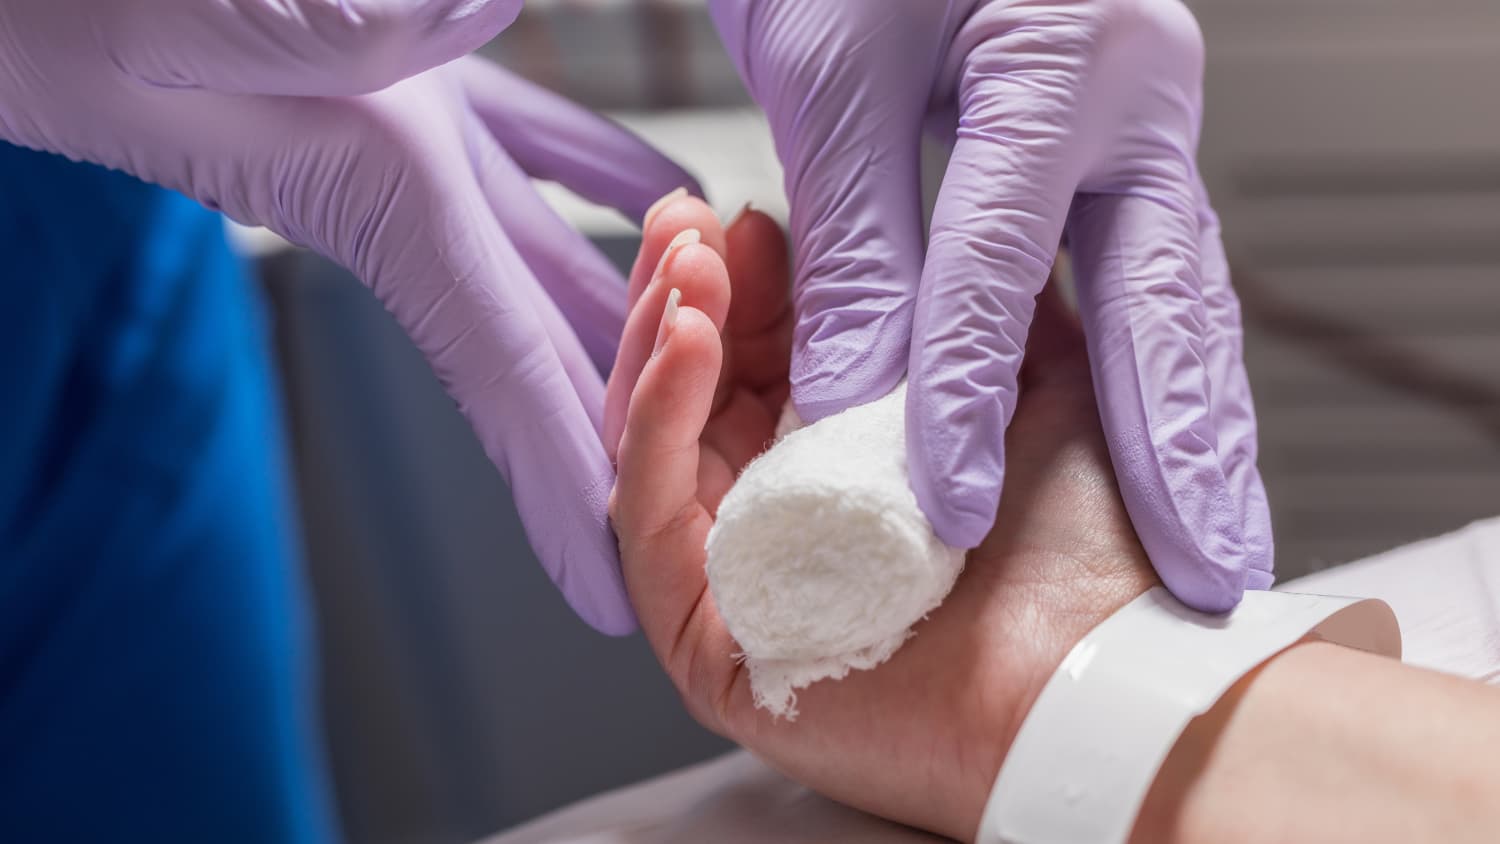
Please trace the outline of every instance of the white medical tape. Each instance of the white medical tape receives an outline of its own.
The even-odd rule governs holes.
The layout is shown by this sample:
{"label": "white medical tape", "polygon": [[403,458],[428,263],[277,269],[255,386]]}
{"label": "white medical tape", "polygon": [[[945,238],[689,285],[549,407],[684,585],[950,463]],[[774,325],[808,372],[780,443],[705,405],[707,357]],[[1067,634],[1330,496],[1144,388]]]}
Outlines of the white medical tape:
{"label": "white medical tape", "polygon": [[1210,709],[1240,677],[1310,634],[1337,644],[1399,658],[1402,643],[1395,615],[1383,601],[1274,592],[1248,592],[1237,608],[1224,616],[1191,611],[1158,586],[1130,603],[1095,628],[1074,647],[1050,679],[1025,719],[995,782],[979,829],[978,844],[1124,844],[1131,834],[1137,814],[1163,762],[1189,722]]}

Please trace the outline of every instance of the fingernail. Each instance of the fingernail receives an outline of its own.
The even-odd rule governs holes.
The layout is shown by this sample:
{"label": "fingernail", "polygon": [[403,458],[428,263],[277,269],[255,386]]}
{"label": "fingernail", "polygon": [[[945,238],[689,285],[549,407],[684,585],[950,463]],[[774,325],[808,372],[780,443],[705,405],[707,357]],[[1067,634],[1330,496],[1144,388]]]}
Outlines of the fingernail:
{"label": "fingernail", "polygon": [[726,226],[726,230],[734,228],[747,214],[753,210],[752,202],[746,202],[736,214],[732,217],[730,221]]}
{"label": "fingernail", "polygon": [[681,290],[674,288],[669,292],[652,354],[653,359],[658,356],[668,341],[676,322],[681,298]]}
{"label": "fingernail", "polygon": [[688,192],[686,187],[678,187],[657,200],[648,209],[643,219],[642,231],[648,230],[655,216],[665,207],[674,201],[687,196]]}
{"label": "fingernail", "polygon": [[684,246],[701,242],[701,232],[695,228],[689,228],[680,232],[669,242],[660,259],[655,274],[659,275],[665,268],[668,261],[674,252]]}

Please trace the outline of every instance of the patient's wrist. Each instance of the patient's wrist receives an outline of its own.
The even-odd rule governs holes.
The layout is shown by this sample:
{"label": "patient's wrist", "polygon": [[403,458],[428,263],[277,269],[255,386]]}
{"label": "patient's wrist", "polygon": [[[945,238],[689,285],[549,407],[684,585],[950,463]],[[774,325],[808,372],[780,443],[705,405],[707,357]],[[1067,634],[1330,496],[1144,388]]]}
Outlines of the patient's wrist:
{"label": "patient's wrist", "polygon": [[1423,840],[1491,842],[1500,814],[1491,796],[1500,789],[1500,695],[1493,689],[1326,643],[1312,643],[1286,651],[1240,682],[1220,704],[1192,725],[1171,753],[1143,808],[1132,840],[1141,843],[1210,841],[1237,844],[1280,841],[1359,841],[1363,844]]}
{"label": "patient's wrist", "polygon": [[[1023,680],[1008,672],[1004,673],[1006,687],[995,691],[994,696],[981,693],[974,696],[974,705],[986,708],[984,714],[967,722],[987,724],[986,732],[959,752],[965,754],[958,769],[960,775],[958,800],[953,827],[934,831],[961,841],[973,841],[1005,758],[1032,707],[1052,672],[1045,669]],[[1005,701],[1004,705],[992,705],[996,699]],[[1015,694],[1015,689],[1025,689],[1020,695]]]}
{"label": "patient's wrist", "polygon": [[1237,790],[1224,796],[1216,792],[1228,766],[1233,764],[1223,750],[1232,742],[1235,746],[1254,745],[1261,732],[1276,726],[1263,717],[1263,711],[1295,706],[1295,701],[1287,699],[1288,690],[1275,666],[1292,655],[1305,656],[1304,647],[1329,648],[1338,646],[1319,643],[1298,645],[1276,656],[1241,679],[1209,711],[1191,722],[1168,756],[1144,802],[1131,839],[1134,844],[1157,844],[1211,840],[1228,844],[1233,840],[1261,840],[1253,825],[1267,821],[1267,814],[1251,811],[1231,823],[1230,838],[1219,834],[1225,824],[1227,810],[1233,811],[1243,805],[1258,806],[1264,797]]}
{"label": "patient's wrist", "polygon": [[1252,593],[1228,616],[1210,616],[1190,610],[1156,588],[1121,609],[1079,641],[1046,684],[1010,748],[995,783],[977,838],[987,844],[1002,842],[1126,841],[1140,822],[1142,808],[1174,747],[1181,747],[1154,811],[1155,821],[1173,814],[1160,808],[1180,803],[1191,769],[1209,754],[1246,688],[1255,688],[1256,669],[1312,633],[1383,654],[1399,654],[1399,634],[1391,609],[1379,601],[1262,592]]}

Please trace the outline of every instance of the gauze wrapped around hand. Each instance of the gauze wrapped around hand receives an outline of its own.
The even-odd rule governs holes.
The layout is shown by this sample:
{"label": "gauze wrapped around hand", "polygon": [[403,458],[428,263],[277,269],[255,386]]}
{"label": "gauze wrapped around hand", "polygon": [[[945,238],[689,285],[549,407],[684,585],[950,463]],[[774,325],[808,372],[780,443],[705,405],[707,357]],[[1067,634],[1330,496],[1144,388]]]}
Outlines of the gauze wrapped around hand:
{"label": "gauze wrapped around hand", "polygon": [[744,653],[757,705],[777,715],[795,716],[795,690],[825,678],[842,678],[852,669],[870,669],[889,659],[911,634],[911,627],[945,599],[963,566],[963,553],[939,541],[909,485],[905,441],[905,383],[885,397],[803,427],[790,408],[783,418],[778,443],[747,467],[722,501],[707,541],[707,575],[716,606]]}

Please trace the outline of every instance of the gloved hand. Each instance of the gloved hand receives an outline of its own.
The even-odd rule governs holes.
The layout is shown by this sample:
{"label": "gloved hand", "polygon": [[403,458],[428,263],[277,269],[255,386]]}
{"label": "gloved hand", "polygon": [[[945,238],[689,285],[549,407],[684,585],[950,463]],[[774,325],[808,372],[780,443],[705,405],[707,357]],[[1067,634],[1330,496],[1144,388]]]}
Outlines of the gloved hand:
{"label": "gloved hand", "polygon": [[[1064,235],[1072,254],[1101,417],[1128,512],[1162,579],[1184,603],[1209,611],[1229,609],[1246,589],[1271,583],[1272,551],[1268,508],[1257,468],[1254,412],[1242,361],[1240,317],[1217,227],[1195,163],[1202,106],[1203,44],[1194,19],[1179,0],[948,0],[710,0],[717,27],[750,92],[768,114],[785,172],[796,261],[793,396],[803,419],[816,419],[886,394],[909,370],[908,432],[913,490],[941,537],[953,546],[976,547],[993,522],[1005,473],[1004,434],[1016,406],[1017,381],[1034,306]],[[924,256],[918,151],[924,129],[938,129],[954,142]]]}
{"label": "gloved hand", "polygon": [[626,286],[602,255],[543,204],[527,175],[555,180],[639,219],[654,199],[692,179],[623,130],[475,58],[449,62],[488,40],[515,17],[520,0],[238,0],[234,3],[167,0],[115,3],[92,0],[8,0],[0,10],[0,139],[110,166],[187,194],[243,223],[263,225],[342,264],[368,284],[420,348],[513,488],[527,532],[550,576],[585,621],[609,633],[634,629],[604,508],[615,475],[598,435],[604,390],[599,370],[611,362],[625,315]]}

